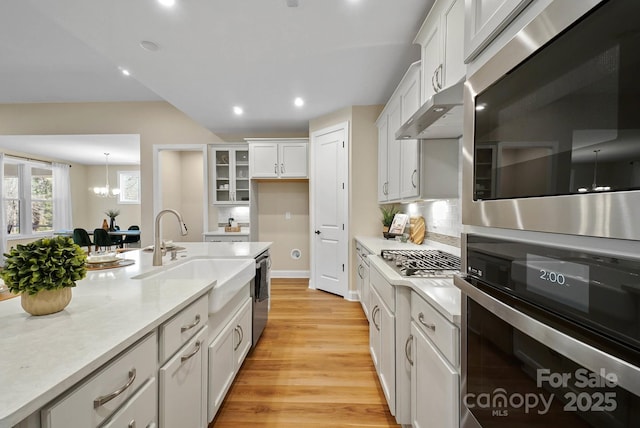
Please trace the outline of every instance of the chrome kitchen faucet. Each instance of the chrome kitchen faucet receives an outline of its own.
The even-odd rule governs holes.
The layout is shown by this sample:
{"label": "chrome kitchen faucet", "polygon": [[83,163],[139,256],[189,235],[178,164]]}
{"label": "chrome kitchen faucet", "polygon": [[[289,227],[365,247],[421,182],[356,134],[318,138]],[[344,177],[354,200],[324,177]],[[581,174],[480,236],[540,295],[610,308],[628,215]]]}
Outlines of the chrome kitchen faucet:
{"label": "chrome kitchen faucet", "polygon": [[180,213],[175,210],[171,209],[164,209],[157,214],[155,221],[154,239],[153,256],[153,266],[162,266],[162,253],[160,233],[160,220],[163,215],[167,213],[173,213],[177,218],[179,222],[181,234],[183,236],[187,235],[187,228]]}

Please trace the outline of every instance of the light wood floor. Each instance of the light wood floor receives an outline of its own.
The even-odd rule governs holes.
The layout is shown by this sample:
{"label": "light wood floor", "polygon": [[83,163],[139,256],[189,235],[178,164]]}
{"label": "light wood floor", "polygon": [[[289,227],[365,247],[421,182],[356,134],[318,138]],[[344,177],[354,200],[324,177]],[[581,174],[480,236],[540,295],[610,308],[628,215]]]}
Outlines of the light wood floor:
{"label": "light wood floor", "polygon": [[245,361],[219,412],[208,428],[241,427],[398,427],[388,410],[368,350],[368,325],[360,304],[326,293],[308,289],[307,280],[277,280],[273,279],[271,309],[268,324],[258,345]]}

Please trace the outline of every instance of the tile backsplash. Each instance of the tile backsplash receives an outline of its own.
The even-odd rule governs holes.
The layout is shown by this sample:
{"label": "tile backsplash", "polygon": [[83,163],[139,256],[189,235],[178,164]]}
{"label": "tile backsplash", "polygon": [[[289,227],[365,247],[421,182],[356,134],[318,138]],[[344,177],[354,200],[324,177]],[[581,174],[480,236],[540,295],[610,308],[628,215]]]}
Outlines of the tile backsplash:
{"label": "tile backsplash", "polygon": [[219,226],[223,226],[227,224],[229,218],[233,218],[242,226],[248,226],[250,222],[250,210],[248,206],[218,206],[218,218],[217,222]]}
{"label": "tile backsplash", "polygon": [[427,239],[445,243],[451,245],[459,246],[459,242],[461,231],[461,220],[460,199],[440,199],[438,200],[428,200],[420,201],[402,206],[402,211],[412,216],[422,216],[425,220],[427,235]]}

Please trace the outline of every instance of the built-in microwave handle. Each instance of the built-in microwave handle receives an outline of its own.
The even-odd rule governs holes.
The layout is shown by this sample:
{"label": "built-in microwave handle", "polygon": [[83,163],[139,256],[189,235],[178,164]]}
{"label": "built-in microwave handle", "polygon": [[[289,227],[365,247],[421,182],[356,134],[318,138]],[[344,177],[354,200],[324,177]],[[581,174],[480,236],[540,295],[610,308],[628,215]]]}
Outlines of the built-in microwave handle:
{"label": "built-in microwave handle", "polygon": [[415,365],[411,357],[411,348],[410,348],[413,342],[413,335],[409,335],[405,344],[405,355],[411,366]]}

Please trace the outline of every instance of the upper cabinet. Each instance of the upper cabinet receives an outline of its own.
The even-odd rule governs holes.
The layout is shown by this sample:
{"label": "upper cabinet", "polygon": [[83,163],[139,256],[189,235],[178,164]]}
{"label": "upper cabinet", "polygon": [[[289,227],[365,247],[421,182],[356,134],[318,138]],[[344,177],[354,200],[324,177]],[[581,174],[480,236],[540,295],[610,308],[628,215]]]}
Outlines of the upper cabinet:
{"label": "upper cabinet", "polygon": [[421,81],[422,93],[421,103],[424,103],[437,92],[458,82],[464,78],[466,70],[464,63],[464,47],[465,19],[464,0],[437,0],[433,6],[414,41],[421,45],[422,73]]}
{"label": "upper cabinet", "polygon": [[464,53],[465,62],[471,62],[521,11],[533,0],[466,0],[465,34]]}
{"label": "upper cabinet", "polygon": [[281,178],[308,178],[308,139],[247,139],[249,144],[250,170],[250,178],[269,178],[274,179]]}
{"label": "upper cabinet", "polygon": [[419,194],[419,146],[417,140],[404,140],[400,142],[395,139],[395,133],[400,127],[420,106],[420,62],[416,62],[410,66],[407,72],[377,120],[378,132],[378,200],[382,203],[398,201],[402,199],[413,198]]}
{"label": "upper cabinet", "polygon": [[211,181],[214,186],[212,193],[213,204],[224,204],[245,205],[249,204],[250,197],[249,184],[249,149],[247,144],[239,144],[234,146],[222,146],[218,147],[214,145],[210,145],[210,157],[213,161],[213,165],[212,172],[213,176]]}

